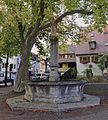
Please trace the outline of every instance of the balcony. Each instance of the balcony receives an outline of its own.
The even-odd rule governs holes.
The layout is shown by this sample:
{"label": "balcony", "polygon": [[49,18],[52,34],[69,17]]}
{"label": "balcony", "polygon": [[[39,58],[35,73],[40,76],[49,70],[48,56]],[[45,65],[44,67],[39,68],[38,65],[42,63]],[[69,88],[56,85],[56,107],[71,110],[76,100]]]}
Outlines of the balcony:
{"label": "balcony", "polygon": [[75,57],[73,58],[59,58],[59,63],[65,63],[76,62],[76,58]]}

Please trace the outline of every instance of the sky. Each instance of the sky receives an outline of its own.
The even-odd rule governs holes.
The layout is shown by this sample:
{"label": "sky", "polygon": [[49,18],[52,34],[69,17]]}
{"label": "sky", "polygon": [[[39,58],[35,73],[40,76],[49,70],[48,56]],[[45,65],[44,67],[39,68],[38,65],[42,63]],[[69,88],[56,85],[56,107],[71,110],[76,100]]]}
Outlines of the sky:
{"label": "sky", "polygon": [[35,45],[33,45],[31,52],[35,54],[37,54],[37,47],[36,49]]}
{"label": "sky", "polygon": [[84,23],[83,18],[77,18],[76,21],[77,25],[81,27],[84,27],[88,25]]}

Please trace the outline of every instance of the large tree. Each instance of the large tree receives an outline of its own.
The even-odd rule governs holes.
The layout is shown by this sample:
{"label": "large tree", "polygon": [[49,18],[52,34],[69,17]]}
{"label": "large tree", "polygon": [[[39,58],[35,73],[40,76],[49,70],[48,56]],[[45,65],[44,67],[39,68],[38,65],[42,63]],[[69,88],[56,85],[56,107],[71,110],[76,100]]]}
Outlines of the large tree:
{"label": "large tree", "polygon": [[[108,18],[107,12],[108,8],[108,1],[106,0],[16,0],[2,0],[0,8],[1,8],[1,14],[2,17],[4,15],[4,10],[2,12],[2,8],[3,9],[5,9],[6,15],[7,15],[5,21],[1,16],[0,18],[8,24],[12,24],[10,25],[13,26],[17,27],[18,36],[19,44],[21,48],[21,61],[17,77],[16,81],[15,90],[15,91],[20,92],[23,90],[24,90],[24,84],[21,82],[28,79],[27,71],[28,69],[28,60],[30,53],[31,49],[33,46],[38,40],[39,35],[45,31],[45,30],[49,31],[51,29],[52,23],[51,21],[54,20],[53,23],[53,24],[56,28],[58,25],[62,20],[64,18],[69,15],[80,14],[80,16],[85,18],[87,20],[91,20],[91,18],[93,22],[95,27],[100,27],[101,29],[105,25]],[[15,33],[14,29],[11,30]]]}
{"label": "large tree", "polygon": [[[0,55],[1,57],[5,57],[6,58],[5,69],[5,76],[4,83],[5,81],[5,86],[7,86],[7,76],[9,64],[8,65],[9,59],[9,57],[11,57],[18,54],[20,50],[19,43],[18,45],[19,41],[19,40],[14,37],[15,35],[15,33],[13,33],[11,29],[13,29],[13,26],[12,28],[9,24],[8,27],[6,24],[2,24],[1,32],[0,33]],[[15,28],[14,27],[14,32],[15,32]],[[4,28],[3,30],[2,28]]]}

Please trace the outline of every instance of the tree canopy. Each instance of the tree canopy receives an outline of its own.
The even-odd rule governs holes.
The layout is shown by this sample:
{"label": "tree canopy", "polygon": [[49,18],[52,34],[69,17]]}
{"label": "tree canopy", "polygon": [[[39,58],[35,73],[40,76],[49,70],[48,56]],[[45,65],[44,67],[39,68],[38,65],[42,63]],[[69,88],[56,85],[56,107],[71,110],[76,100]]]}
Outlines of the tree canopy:
{"label": "tree canopy", "polygon": [[[39,22],[39,20],[41,21],[39,29],[40,29],[40,32],[45,29],[51,26],[51,21],[52,17],[55,17],[55,22],[56,24],[60,22],[61,22],[62,19],[68,15],[72,15],[78,13],[87,20],[90,20],[90,18],[93,24],[94,22],[95,27],[100,28],[101,28],[106,24],[106,20],[108,20],[107,9],[108,11],[108,1],[106,0],[85,0],[73,0],[75,1],[69,0],[16,0],[18,1],[10,0],[12,1],[6,0],[1,0],[0,13],[0,19],[1,21],[0,26],[2,26],[2,29],[5,33],[5,35],[7,31],[11,31],[10,32],[13,38],[18,40],[18,44],[19,43],[21,47],[24,41],[24,40],[27,36],[28,30],[29,32],[31,28],[33,32],[33,26],[35,30],[37,19]],[[85,18],[85,15],[91,15],[90,17],[86,16]],[[60,26],[62,26],[61,23]],[[72,32],[72,27],[71,30]],[[1,38],[4,39],[6,38]]]}
{"label": "tree canopy", "polygon": [[[6,43],[8,47],[8,43],[12,44],[11,48],[15,50],[17,47],[19,52],[20,50],[21,56],[22,54],[20,68],[18,73],[17,80],[19,82],[16,82],[17,86],[17,88],[21,81],[27,79],[27,68],[28,70],[27,64],[31,49],[34,44],[39,45],[39,39],[38,39],[41,33],[42,34],[47,31],[50,31],[47,33],[51,33],[52,20],[54,20],[53,25],[57,27],[56,33],[57,32],[59,33],[59,26],[63,25],[61,24],[60,24],[63,19],[64,21],[67,16],[72,15],[78,14],[85,19],[86,22],[89,21],[96,27],[94,28],[103,28],[106,23],[107,25],[108,17],[108,0],[1,0],[0,3],[0,33],[1,37],[0,41],[0,45],[4,45],[2,44]],[[69,30],[73,32],[73,27]],[[65,24],[65,26],[68,25],[69,24]],[[59,38],[59,34],[56,34],[58,36]]]}

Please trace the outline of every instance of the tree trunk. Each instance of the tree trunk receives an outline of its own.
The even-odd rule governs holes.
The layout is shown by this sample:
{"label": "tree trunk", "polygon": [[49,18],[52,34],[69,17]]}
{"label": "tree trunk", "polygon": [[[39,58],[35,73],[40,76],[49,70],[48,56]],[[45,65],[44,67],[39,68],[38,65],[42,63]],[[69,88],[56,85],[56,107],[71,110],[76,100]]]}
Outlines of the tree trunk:
{"label": "tree trunk", "polygon": [[8,67],[8,58],[9,60],[8,56],[8,54],[6,58],[5,71],[5,80],[4,81],[6,87],[7,85],[7,79]]}
{"label": "tree trunk", "polygon": [[45,67],[45,72],[49,71],[47,69],[47,57],[45,61],[44,59]]}
{"label": "tree trunk", "polygon": [[[45,5],[44,0],[41,0],[40,2],[39,11],[38,18],[34,27],[35,28],[30,27],[30,29],[28,31],[27,36],[24,41],[25,43],[24,42],[24,47],[22,51],[21,61],[17,76],[15,87],[14,91],[15,90],[17,92],[22,92],[25,88],[24,89],[24,84],[25,83],[21,82],[29,79],[27,72],[28,74],[28,61],[31,50],[35,42],[35,39],[39,32],[39,27],[40,27],[42,22],[44,18],[44,13]],[[21,27],[23,26],[18,26]]]}
{"label": "tree trunk", "polygon": [[20,92],[24,91],[25,87],[24,86],[24,81],[28,81],[29,80],[28,65],[29,56],[32,48],[35,42],[35,37],[33,36],[31,37],[30,37],[28,42],[25,42],[24,47],[22,51],[22,53],[20,65],[19,67],[17,76],[14,89],[15,92]]}

